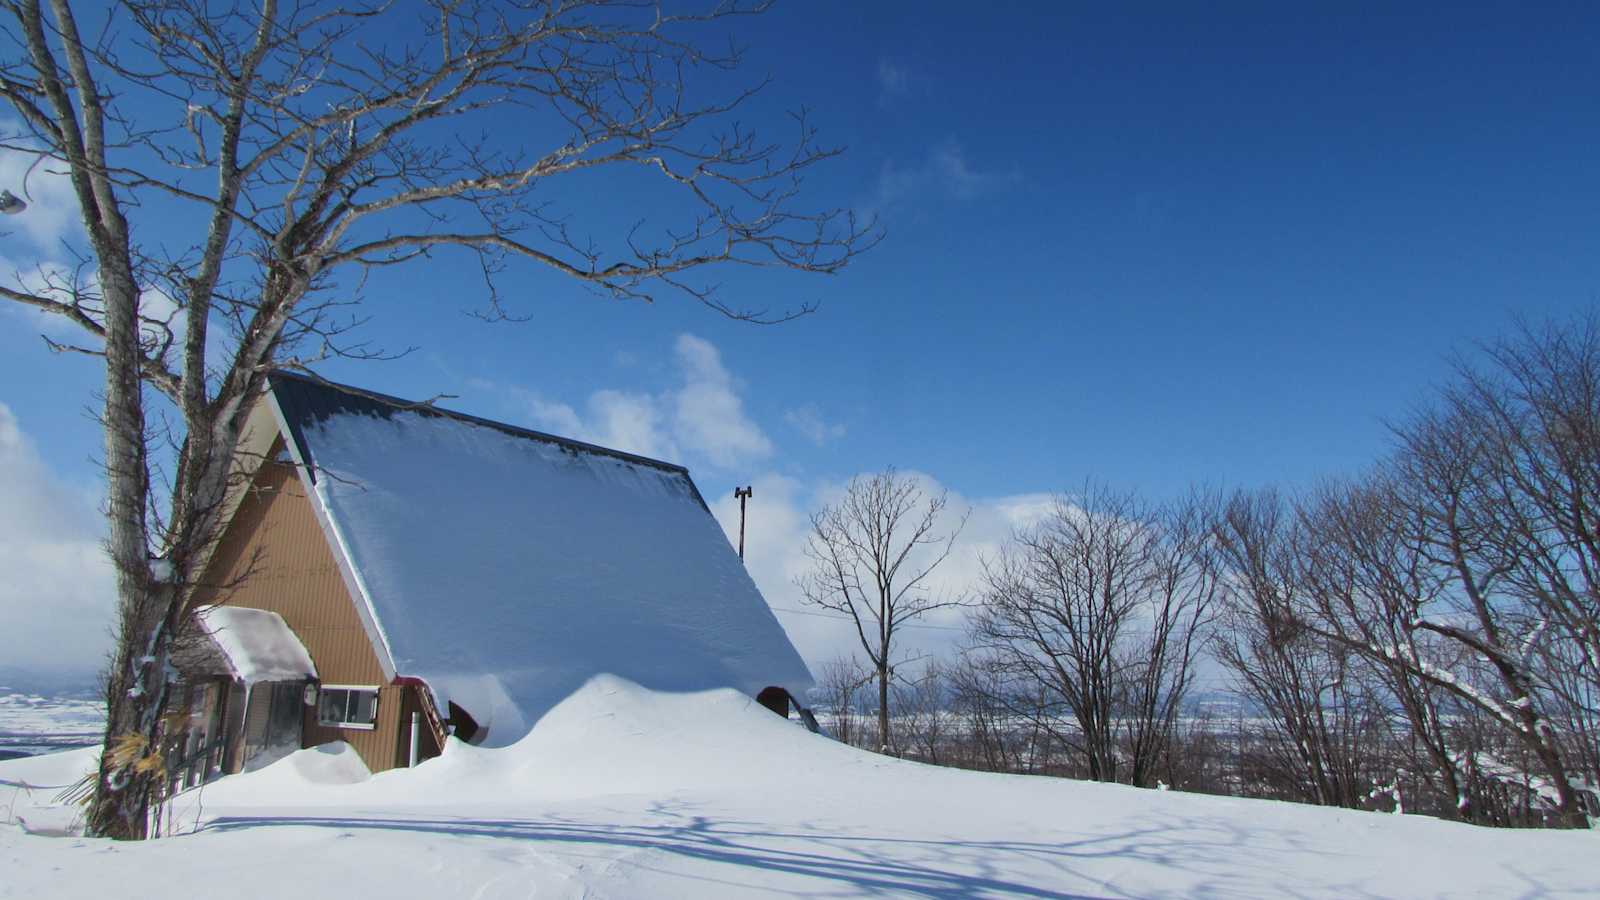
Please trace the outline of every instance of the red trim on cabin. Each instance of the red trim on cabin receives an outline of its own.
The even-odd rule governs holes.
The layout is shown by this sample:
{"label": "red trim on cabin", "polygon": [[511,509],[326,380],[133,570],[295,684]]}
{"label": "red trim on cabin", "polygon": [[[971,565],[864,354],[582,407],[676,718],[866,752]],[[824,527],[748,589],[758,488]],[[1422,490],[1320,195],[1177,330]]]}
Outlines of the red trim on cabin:
{"label": "red trim on cabin", "polygon": [[431,690],[423,679],[417,677],[396,675],[392,681],[392,685],[417,688],[419,698],[419,704],[427,717],[429,725],[436,739],[436,746],[443,750],[448,734],[435,706]]}

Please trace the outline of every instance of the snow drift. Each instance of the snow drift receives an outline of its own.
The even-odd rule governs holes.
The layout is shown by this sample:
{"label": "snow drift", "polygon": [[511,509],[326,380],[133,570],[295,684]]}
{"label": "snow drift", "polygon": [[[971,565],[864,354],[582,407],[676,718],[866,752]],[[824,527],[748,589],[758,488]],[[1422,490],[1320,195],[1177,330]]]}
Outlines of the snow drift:
{"label": "snow drift", "polygon": [[[444,755],[414,768],[364,776],[338,748],[303,751],[257,773],[230,777],[184,795],[177,818],[184,836],[135,846],[39,838],[0,826],[0,896],[98,896],[156,870],[165,892],[246,897],[348,897],[352,892],[401,898],[871,896],[888,897],[1585,896],[1599,883],[1594,862],[1600,843],[1596,834],[1494,830],[1418,818],[935,768],[860,752],[803,731],[730,689],[684,695],[654,692],[618,678],[600,676],[562,701],[513,747],[489,749],[452,743]],[[0,779],[14,779],[18,764],[49,768],[50,762],[0,763]]]}

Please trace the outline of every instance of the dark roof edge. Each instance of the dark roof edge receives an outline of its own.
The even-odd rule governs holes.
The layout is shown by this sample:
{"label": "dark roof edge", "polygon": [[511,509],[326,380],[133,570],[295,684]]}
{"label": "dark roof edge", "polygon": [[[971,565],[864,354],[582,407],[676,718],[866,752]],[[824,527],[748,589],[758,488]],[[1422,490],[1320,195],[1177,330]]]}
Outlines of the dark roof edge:
{"label": "dark roof edge", "polygon": [[[332,390],[393,407],[398,411],[409,411],[439,416],[494,429],[512,436],[542,441],[652,467],[688,477],[689,473],[685,466],[581,441],[517,426],[436,406],[429,402],[412,401],[358,387],[334,382],[315,376],[273,368],[266,374],[269,391],[275,379],[287,379],[318,388]],[[702,506],[706,505],[690,477],[689,482]]]}

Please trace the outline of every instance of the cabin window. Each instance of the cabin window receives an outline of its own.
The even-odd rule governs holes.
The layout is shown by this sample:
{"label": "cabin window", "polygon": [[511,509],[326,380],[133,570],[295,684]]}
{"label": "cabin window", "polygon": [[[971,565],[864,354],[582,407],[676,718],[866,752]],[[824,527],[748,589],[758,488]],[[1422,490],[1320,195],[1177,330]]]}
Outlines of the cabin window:
{"label": "cabin window", "polygon": [[323,686],[319,691],[317,705],[319,723],[328,726],[357,729],[375,729],[378,700],[378,688],[359,686]]}

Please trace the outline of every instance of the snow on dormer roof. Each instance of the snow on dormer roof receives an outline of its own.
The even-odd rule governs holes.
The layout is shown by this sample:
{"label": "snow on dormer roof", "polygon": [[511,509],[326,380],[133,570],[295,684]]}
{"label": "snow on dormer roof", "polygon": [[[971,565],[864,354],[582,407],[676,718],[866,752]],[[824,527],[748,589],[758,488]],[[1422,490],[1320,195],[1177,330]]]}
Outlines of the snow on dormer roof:
{"label": "snow on dormer roof", "polygon": [[596,675],[613,674],[658,690],[689,691],[732,686],[750,695],[774,684],[802,697],[812,678],[683,467],[301,376],[273,372],[269,389],[317,502],[347,560],[397,675],[423,678],[441,705],[454,700],[488,730],[488,744],[501,745],[520,739],[541,715]]}
{"label": "snow on dormer roof", "polygon": [[204,609],[197,614],[198,621],[224,658],[233,677],[248,685],[266,682],[297,681],[317,678],[317,672],[306,649],[280,615],[272,611],[242,607],[217,606]]}

